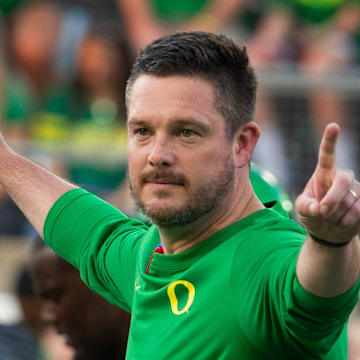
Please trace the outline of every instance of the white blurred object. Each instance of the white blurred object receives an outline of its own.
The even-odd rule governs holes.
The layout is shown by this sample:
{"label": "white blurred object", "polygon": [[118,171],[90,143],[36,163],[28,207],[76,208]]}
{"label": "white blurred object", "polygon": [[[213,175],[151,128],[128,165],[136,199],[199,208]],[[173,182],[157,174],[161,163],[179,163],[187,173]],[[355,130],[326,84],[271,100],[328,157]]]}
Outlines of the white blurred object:
{"label": "white blurred object", "polygon": [[19,302],[15,295],[7,292],[0,292],[0,325],[9,325],[19,323],[22,319],[22,313]]}

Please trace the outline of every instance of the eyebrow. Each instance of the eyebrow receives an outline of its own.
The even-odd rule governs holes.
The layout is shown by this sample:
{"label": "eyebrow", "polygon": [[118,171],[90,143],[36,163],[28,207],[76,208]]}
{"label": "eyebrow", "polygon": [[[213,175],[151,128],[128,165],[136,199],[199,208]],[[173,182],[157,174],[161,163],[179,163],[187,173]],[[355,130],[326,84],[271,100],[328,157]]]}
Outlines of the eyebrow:
{"label": "eyebrow", "polygon": [[[198,128],[205,132],[209,132],[209,128],[207,125],[200,121],[196,119],[192,118],[179,118],[171,122],[170,126],[173,127],[184,127],[189,126]],[[134,118],[129,121],[128,119],[128,126],[131,127],[138,126],[142,126],[146,127],[149,126],[149,121]]]}
{"label": "eyebrow", "polygon": [[128,122],[128,127],[133,126],[146,126],[147,124],[147,122],[143,120],[134,119],[130,120],[128,118],[127,124]]}

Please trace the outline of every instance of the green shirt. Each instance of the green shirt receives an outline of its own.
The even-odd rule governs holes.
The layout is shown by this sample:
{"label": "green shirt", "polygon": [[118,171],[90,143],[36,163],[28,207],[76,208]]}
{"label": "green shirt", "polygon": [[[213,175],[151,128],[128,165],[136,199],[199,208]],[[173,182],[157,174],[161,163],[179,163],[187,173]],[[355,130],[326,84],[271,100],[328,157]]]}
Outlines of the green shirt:
{"label": "green shirt", "polygon": [[0,3],[0,15],[4,15],[7,17],[11,16],[12,13],[20,6],[24,3],[28,1],[29,0],[1,0]]}
{"label": "green shirt", "polygon": [[48,215],[44,228],[44,240],[61,255],[79,269],[83,279],[93,290],[132,314],[127,356],[127,360],[176,359],[218,360],[309,359],[339,360],[346,359],[346,322],[356,303],[360,282],[346,293],[333,298],[323,298],[312,295],[302,288],[296,277],[295,269],[297,257],[305,237],[305,231],[291,220],[270,209],[260,210],[220,231],[189,250],[175,255],[154,254],[148,273],[144,273],[154,250],[160,241],[156,226],[148,227],[136,220],[128,218],[115,208],[83,190],[75,189],[64,194],[54,205]]}
{"label": "green shirt", "polygon": [[207,0],[149,0],[149,6],[157,16],[163,21],[173,22],[180,21],[184,21],[188,20],[203,10],[211,1]]}
{"label": "green shirt", "polygon": [[255,193],[261,202],[267,206],[265,207],[270,207],[275,210],[287,217],[292,217],[293,207],[292,201],[289,196],[285,191],[275,176],[269,171],[261,167],[255,163],[251,161],[250,174],[250,178],[253,189]]}
{"label": "green shirt", "polygon": [[352,3],[359,4],[359,0],[271,0],[271,4],[277,6],[283,6],[290,9],[301,23],[317,25],[324,23],[332,19],[341,7]]}

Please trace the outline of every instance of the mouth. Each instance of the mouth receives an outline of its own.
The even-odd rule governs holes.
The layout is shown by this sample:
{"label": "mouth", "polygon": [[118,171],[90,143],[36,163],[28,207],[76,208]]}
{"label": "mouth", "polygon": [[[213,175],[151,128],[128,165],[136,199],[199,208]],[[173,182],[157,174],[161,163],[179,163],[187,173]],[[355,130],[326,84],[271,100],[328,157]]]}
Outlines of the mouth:
{"label": "mouth", "polygon": [[184,186],[185,182],[185,179],[183,175],[170,172],[162,172],[158,171],[156,172],[152,172],[145,174],[143,174],[142,181],[144,185],[146,184],[150,184],[156,186],[162,187],[163,186],[167,187],[176,186]]}
{"label": "mouth", "polygon": [[75,348],[76,342],[74,339],[74,337],[67,331],[63,329],[56,329],[57,333],[61,335],[63,337],[66,344],[67,345]]}
{"label": "mouth", "polygon": [[177,187],[182,186],[182,184],[173,182],[165,181],[160,181],[156,180],[158,181],[147,181],[146,180],[145,185],[149,185],[157,189],[168,189]]}
{"label": "mouth", "polygon": [[145,184],[151,184],[158,185],[163,186],[161,185],[170,186],[181,186],[184,184],[181,180],[174,177],[170,177],[166,176],[167,177],[155,176],[150,176],[144,179]]}
{"label": "mouth", "polygon": [[149,180],[151,181],[146,181],[146,183],[154,184],[159,185],[182,185],[182,184],[178,182],[174,182],[166,180]]}

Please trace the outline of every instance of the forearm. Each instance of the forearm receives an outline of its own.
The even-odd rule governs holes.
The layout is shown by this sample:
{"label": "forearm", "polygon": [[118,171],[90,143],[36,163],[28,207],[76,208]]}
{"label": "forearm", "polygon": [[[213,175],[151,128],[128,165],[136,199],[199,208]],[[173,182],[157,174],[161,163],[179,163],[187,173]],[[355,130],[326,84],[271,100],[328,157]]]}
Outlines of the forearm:
{"label": "forearm", "polygon": [[300,252],[297,265],[297,276],[300,283],[308,292],[324,297],[333,297],[349,290],[359,278],[360,266],[360,244],[359,240],[360,226],[360,183],[356,180],[352,171],[348,170],[337,170],[335,166],[335,149],[340,130],[337,124],[331,123],[326,128],[320,146],[317,166],[312,176],[296,201],[296,207],[300,220],[310,234]]}
{"label": "forearm", "polygon": [[65,181],[25,158],[11,151],[3,151],[0,157],[0,183],[8,193],[13,200],[39,233],[42,237],[43,233],[43,227],[47,214],[54,203],[61,195],[76,187]]}
{"label": "forearm", "polygon": [[196,30],[211,31],[218,31],[224,28],[231,19],[233,17],[238,13],[243,6],[243,2],[236,0],[214,0],[209,3],[207,7],[205,8],[195,16],[188,21],[183,28],[189,31],[196,29]]}
{"label": "forearm", "polygon": [[218,18],[219,24],[219,25],[224,26],[228,22],[230,18],[234,17],[234,15],[238,14],[243,7],[244,5],[244,1],[234,0],[213,0],[209,5],[207,12],[214,15]]}
{"label": "forearm", "polygon": [[325,297],[332,297],[345,292],[353,286],[358,279],[360,271],[360,242],[358,236],[347,245],[343,247],[328,247],[320,244],[309,238],[306,241],[300,252],[297,264],[297,276],[301,285],[308,291],[315,295]]}
{"label": "forearm", "polygon": [[148,43],[165,34],[166,32],[157,22],[147,2],[143,0],[117,0],[118,6],[126,24],[128,33],[134,48],[137,51],[143,48]]}

